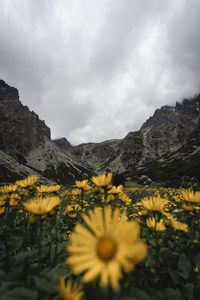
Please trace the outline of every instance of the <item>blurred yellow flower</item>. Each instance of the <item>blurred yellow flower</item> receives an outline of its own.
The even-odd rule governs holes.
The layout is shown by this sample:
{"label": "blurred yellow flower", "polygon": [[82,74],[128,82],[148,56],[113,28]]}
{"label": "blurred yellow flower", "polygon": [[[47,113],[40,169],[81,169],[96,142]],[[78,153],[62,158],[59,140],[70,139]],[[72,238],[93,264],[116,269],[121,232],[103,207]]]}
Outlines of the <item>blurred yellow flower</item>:
{"label": "blurred yellow flower", "polygon": [[112,188],[107,192],[110,194],[114,194],[112,195],[122,193],[123,189],[123,185],[118,185],[120,186],[112,186]]}
{"label": "blurred yellow flower", "polygon": [[38,181],[38,177],[34,175],[30,176],[29,176],[26,178],[25,179],[16,181],[16,182],[15,184],[21,187],[25,188],[33,185]]}
{"label": "blurred yellow flower", "polygon": [[159,197],[161,196],[155,196],[157,197],[152,197],[146,198],[137,203],[138,206],[140,206],[142,211],[144,210],[146,215],[148,212],[157,211],[161,213],[166,209],[169,202],[167,199],[161,198]]}
{"label": "blurred yellow flower", "polygon": [[71,194],[74,196],[81,196],[82,192],[81,189],[77,188],[73,189],[72,188]]}
{"label": "blurred yellow flower", "polygon": [[188,225],[184,223],[180,222],[175,219],[171,219],[170,221],[173,228],[176,230],[187,232],[188,232]]}
{"label": "blurred yellow flower", "polygon": [[59,197],[48,197],[46,198],[37,198],[31,199],[26,202],[23,204],[26,210],[33,214],[39,215],[44,214],[45,214],[51,211],[57,206],[61,203],[61,201]]}
{"label": "blurred yellow flower", "polygon": [[77,214],[77,210],[78,211],[82,208],[78,205],[76,205],[70,204],[66,206],[63,212],[64,215],[67,215],[72,218],[76,218]]}
{"label": "blurred yellow flower", "polygon": [[101,187],[105,187],[109,185],[112,181],[112,178],[113,174],[111,173],[106,173],[108,174],[104,174],[97,176],[93,176],[91,180],[94,184],[95,183],[96,186]]}
{"label": "blurred yellow flower", "polygon": [[77,188],[81,189],[85,191],[86,191],[90,190],[90,186],[89,185],[88,180],[84,180],[82,181],[76,181],[75,183]]}
{"label": "blurred yellow flower", "polygon": [[39,193],[47,193],[56,192],[61,188],[60,185],[54,185],[50,186],[43,185],[36,187],[36,188]]}
{"label": "blurred yellow flower", "polygon": [[9,202],[9,205],[12,206],[16,206],[18,201],[17,199],[13,198],[11,198]]}
{"label": "blurred yellow flower", "polygon": [[1,187],[0,189],[0,193],[1,192],[5,194],[12,193],[16,191],[18,187],[16,184],[12,184],[8,185],[6,187],[6,185]]}
{"label": "blurred yellow flower", "polygon": [[4,213],[5,209],[5,207],[0,207],[0,215]]}
{"label": "blurred yellow flower", "polygon": [[166,230],[165,223],[164,225],[164,220],[162,219],[158,220],[160,221],[155,221],[157,220],[153,217],[149,217],[146,221],[147,226],[150,228],[155,230],[156,231],[161,232]]}
{"label": "blurred yellow flower", "polygon": [[81,300],[84,294],[83,291],[82,286],[72,282],[71,280],[68,280],[66,284],[65,282],[65,278],[62,276],[59,281],[58,290],[61,297],[65,300]]}
{"label": "blurred yellow flower", "polygon": [[200,191],[197,191],[195,192],[189,189],[187,190],[181,190],[180,193],[183,199],[184,200],[189,202],[193,202],[197,203],[196,202],[200,203]]}
{"label": "blurred yellow flower", "polygon": [[0,199],[0,207],[5,205],[6,203],[7,196],[6,198],[5,196],[5,198],[1,196]]}
{"label": "blurred yellow flower", "polygon": [[182,207],[184,210],[189,211],[200,210],[200,202],[199,204],[195,203],[197,204],[193,204],[187,205],[183,204]]}
{"label": "blurred yellow flower", "polygon": [[120,210],[116,208],[113,212],[110,206],[108,206],[103,209],[99,208],[95,208],[93,211],[89,211],[88,215],[84,215],[83,218],[87,227],[84,226],[78,223],[75,227],[74,232],[71,233],[70,238],[71,245],[66,248],[69,253],[69,256],[65,262],[70,265],[74,274],[78,274],[84,272],[83,279],[84,282],[89,282],[100,276],[100,284],[105,287],[110,284],[115,291],[119,290],[119,281],[122,277],[122,271],[129,272],[133,270],[136,264],[144,260],[147,255],[147,247],[145,243],[139,239],[139,227],[137,223],[128,221],[125,213],[120,214]]}
{"label": "blurred yellow flower", "polygon": [[118,194],[119,199],[123,202],[127,204],[130,204],[131,203],[131,199],[124,193],[122,192]]}

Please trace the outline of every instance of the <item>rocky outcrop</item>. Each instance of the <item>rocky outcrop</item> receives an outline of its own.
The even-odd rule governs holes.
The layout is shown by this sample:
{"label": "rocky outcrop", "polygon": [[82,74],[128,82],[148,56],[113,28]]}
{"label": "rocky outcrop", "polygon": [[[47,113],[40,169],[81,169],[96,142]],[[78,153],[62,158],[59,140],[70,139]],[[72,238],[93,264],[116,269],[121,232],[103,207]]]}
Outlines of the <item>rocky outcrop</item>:
{"label": "rocky outcrop", "polygon": [[72,145],[65,139],[61,139],[56,141],[51,141],[51,134],[50,129],[46,126],[45,122],[40,120],[37,114],[31,111],[20,102],[18,90],[10,86],[0,79],[0,165],[0,180],[3,181],[11,182],[31,174],[39,174],[40,177],[44,176],[46,178],[51,179],[60,183],[66,184],[67,182],[72,183],[76,179],[80,179],[94,174],[90,167],[79,160],[79,158],[70,152],[64,151]]}
{"label": "rocky outcrop", "polygon": [[75,179],[81,179],[85,178],[94,174],[92,168],[82,162],[74,155],[70,152],[62,150],[54,143],[47,138],[44,138],[44,142],[40,143],[30,151],[26,157],[26,165],[47,177],[47,178],[51,178],[55,179],[60,183],[65,184],[70,183],[74,183]]}
{"label": "rocky outcrop", "polygon": [[71,151],[79,157],[79,159],[87,163],[97,171],[103,170],[107,167],[116,172],[135,172],[136,169],[142,169],[142,166],[154,161],[158,160],[165,155],[170,155],[187,143],[191,135],[197,128],[200,117],[200,96],[199,95],[191,99],[186,99],[174,106],[164,106],[156,110],[152,117],[151,117],[144,123],[139,131],[128,133],[124,139],[107,141],[102,143],[87,143],[72,148]]}
{"label": "rocky outcrop", "polygon": [[64,150],[66,150],[70,147],[72,146],[68,140],[64,137],[62,138],[61,138],[53,140],[54,143],[59,147]]}
{"label": "rocky outcrop", "polygon": [[200,180],[200,120],[199,120],[194,130],[188,138],[187,142],[183,145],[177,150],[170,153],[167,153],[158,159],[145,164],[141,168],[134,171],[134,175],[132,171],[133,177],[135,174],[139,175],[144,173],[149,175],[154,181],[162,181],[166,183],[171,186],[178,186],[182,183],[181,178],[185,177],[196,178]]}
{"label": "rocky outcrop", "polygon": [[0,149],[5,152],[17,159],[25,155],[36,145],[44,140],[44,136],[50,139],[50,129],[46,126],[45,122],[40,120],[37,114],[31,111],[19,101],[19,95],[17,89],[8,86],[5,82],[1,80],[0,83]]}

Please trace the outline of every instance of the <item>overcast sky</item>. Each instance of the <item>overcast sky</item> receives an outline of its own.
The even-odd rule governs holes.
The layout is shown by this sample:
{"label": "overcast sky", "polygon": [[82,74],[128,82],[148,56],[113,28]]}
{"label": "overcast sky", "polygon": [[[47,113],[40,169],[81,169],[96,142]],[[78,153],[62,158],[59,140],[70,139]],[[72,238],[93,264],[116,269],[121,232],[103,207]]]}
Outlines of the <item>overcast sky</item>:
{"label": "overcast sky", "polygon": [[1,0],[0,9],[0,79],[5,80],[8,84],[18,88],[20,95],[20,100],[43,119],[51,129],[52,138],[65,137],[73,144],[78,144],[84,142],[96,142],[105,140],[124,137],[128,132],[138,130],[142,124],[156,109],[163,105],[173,105],[184,98],[199,93],[200,87],[200,0],[194,0],[19,0]]}

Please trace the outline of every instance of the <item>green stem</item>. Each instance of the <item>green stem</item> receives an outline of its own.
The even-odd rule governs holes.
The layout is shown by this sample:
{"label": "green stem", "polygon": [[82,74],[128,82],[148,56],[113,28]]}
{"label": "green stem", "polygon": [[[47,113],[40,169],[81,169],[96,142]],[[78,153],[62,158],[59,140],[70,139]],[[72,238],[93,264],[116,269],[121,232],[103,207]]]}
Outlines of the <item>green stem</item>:
{"label": "green stem", "polygon": [[107,196],[107,191],[106,187],[102,188],[104,189],[104,196],[105,200],[104,203],[106,206]]}
{"label": "green stem", "polygon": [[54,260],[56,261],[58,249],[58,239],[57,224],[57,212],[55,212],[55,255]]}
{"label": "green stem", "polygon": [[9,227],[9,216],[10,212],[9,210],[9,206],[7,203],[6,208],[6,220],[5,235],[5,273],[7,273],[9,269],[9,254],[8,243]]}
{"label": "green stem", "polygon": [[39,274],[40,274],[42,267],[42,233],[43,225],[41,217],[39,220],[39,229],[38,244],[38,248],[39,264]]}

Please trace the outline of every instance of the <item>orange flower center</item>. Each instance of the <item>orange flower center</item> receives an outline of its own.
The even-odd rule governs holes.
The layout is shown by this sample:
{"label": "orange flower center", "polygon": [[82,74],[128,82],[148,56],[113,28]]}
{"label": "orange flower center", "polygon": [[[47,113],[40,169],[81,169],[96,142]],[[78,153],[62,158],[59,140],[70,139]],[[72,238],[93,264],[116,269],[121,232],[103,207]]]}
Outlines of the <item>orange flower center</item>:
{"label": "orange flower center", "polygon": [[117,245],[115,241],[112,238],[108,237],[104,237],[100,238],[97,244],[97,254],[99,258],[105,262],[107,262],[113,259],[114,258],[117,251]]}

